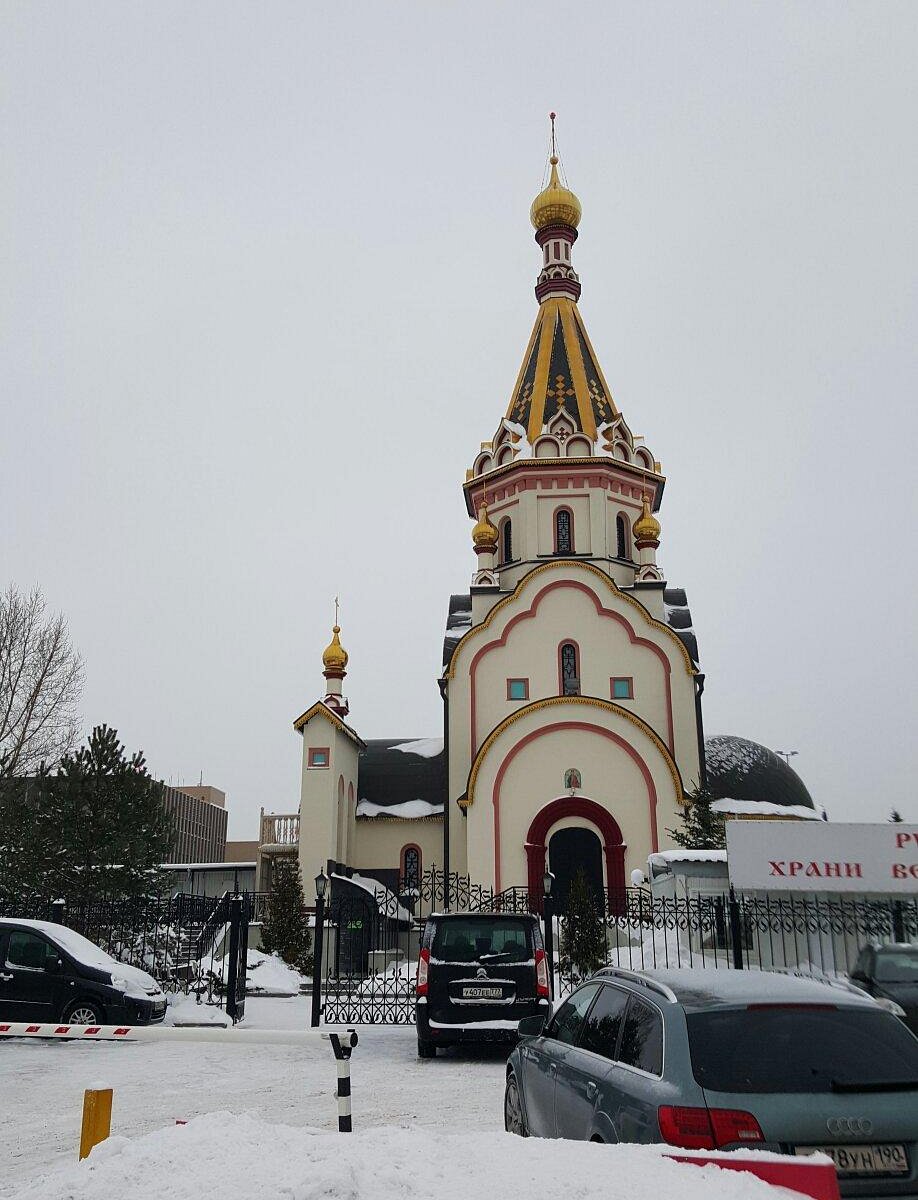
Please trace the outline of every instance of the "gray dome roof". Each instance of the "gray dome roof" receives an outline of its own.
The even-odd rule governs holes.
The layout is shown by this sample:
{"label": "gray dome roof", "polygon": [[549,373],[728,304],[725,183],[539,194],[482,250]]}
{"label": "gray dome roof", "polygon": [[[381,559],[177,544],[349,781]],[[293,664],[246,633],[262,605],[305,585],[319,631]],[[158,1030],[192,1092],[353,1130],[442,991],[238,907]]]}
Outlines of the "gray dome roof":
{"label": "gray dome roof", "polygon": [[783,806],[802,806],[815,810],[815,805],[804,783],[793,769],[773,751],[756,742],[733,735],[718,735],[705,738],[705,759],[709,792],[714,800],[723,799],[757,802],[766,802]]}

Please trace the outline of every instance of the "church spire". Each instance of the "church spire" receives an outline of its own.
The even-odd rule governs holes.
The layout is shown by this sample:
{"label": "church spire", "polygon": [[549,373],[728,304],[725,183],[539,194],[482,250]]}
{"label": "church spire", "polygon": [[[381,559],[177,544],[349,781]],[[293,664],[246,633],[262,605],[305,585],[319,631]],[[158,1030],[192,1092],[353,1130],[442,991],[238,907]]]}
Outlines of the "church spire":
{"label": "church spire", "polygon": [[550,177],[547,185],[537,196],[531,206],[530,215],[535,231],[535,239],[543,251],[543,269],[538,278],[535,293],[540,303],[550,297],[565,296],[576,302],[579,298],[581,290],[579,278],[571,265],[571,249],[578,236],[577,230],[582,214],[581,204],[576,195],[561,182],[558,171],[559,157],[556,150],[555,131],[556,114],[551,112],[551,134]]}
{"label": "church spire", "polygon": [[342,682],[347,673],[346,669],[349,659],[348,653],[341,644],[339,636],[340,632],[338,617],[339,601],[335,597],[335,622],[332,632],[332,640],[322,654],[323,674],[327,682],[326,693],[324,700],[325,704],[343,717],[347,715],[349,708],[347,700],[342,693]]}

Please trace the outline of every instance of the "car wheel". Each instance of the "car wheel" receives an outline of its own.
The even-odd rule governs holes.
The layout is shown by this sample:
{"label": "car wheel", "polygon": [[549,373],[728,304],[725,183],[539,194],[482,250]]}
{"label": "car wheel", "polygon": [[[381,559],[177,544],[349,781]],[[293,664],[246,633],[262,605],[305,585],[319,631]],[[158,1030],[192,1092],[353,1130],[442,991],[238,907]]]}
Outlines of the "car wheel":
{"label": "car wheel", "polygon": [[66,1023],[77,1025],[100,1025],[104,1023],[104,1015],[101,1007],[96,1001],[78,1000],[66,1008],[63,1020]]}
{"label": "car wheel", "polygon": [[428,1040],[423,1040],[419,1037],[417,1045],[417,1051],[418,1057],[427,1059],[436,1057],[437,1047],[433,1043]]}
{"label": "car wheel", "polygon": [[508,1077],[506,1086],[504,1106],[505,1130],[510,1133],[523,1137],[529,1136],[523,1117],[521,1099],[518,1084],[515,1076],[512,1072]]}

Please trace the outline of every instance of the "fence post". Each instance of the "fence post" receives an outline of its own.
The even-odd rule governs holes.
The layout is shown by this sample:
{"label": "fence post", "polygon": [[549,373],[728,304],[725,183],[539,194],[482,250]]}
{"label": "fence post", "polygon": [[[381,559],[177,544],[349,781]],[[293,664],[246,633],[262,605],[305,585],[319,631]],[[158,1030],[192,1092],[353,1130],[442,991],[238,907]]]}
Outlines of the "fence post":
{"label": "fence post", "polygon": [[905,932],[904,909],[904,903],[900,900],[895,900],[893,903],[892,922],[893,926],[893,942],[902,943],[907,941]]}
{"label": "fence post", "polygon": [[315,933],[313,950],[314,954],[311,1006],[311,1027],[316,1027],[320,1024],[323,955],[324,945],[324,930],[325,902],[324,895],[317,895],[315,914]]}
{"label": "fence post", "polygon": [[332,1033],[328,1035],[336,1059],[337,1077],[338,1126],[339,1132],[352,1132],[352,1119],[350,1073],[350,1060],[353,1048],[357,1043],[357,1035],[353,1030],[349,1030],[349,1038],[344,1042],[338,1034]]}
{"label": "fence post", "polygon": [[50,906],[51,914],[51,922],[58,924],[65,924],[66,902],[62,898],[51,902]]}
{"label": "fence post", "polygon": [[543,913],[545,929],[545,952],[547,960],[550,998],[554,1000],[554,944],[553,913],[550,895],[546,894],[543,898]]}
{"label": "fence post", "polygon": [[[244,898],[235,894],[229,901],[230,938],[229,953],[229,962],[226,985],[226,1011],[235,1025],[244,1016],[246,964],[242,961],[240,978],[240,947],[244,956],[246,939],[242,938],[242,924],[246,917]],[[242,999],[240,1004],[239,997],[239,985],[240,981],[242,985]]]}
{"label": "fence post", "polygon": [[729,893],[729,920],[732,951],[733,967],[739,970],[744,968],[740,907],[733,885],[731,885]]}

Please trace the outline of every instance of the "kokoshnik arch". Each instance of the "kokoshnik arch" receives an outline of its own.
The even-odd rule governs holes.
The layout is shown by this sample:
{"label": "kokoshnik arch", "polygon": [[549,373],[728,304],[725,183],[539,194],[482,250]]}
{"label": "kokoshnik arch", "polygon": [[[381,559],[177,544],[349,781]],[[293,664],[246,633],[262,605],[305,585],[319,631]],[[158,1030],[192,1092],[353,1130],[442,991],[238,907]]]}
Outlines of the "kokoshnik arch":
{"label": "kokoshnik arch", "polygon": [[304,880],[337,863],[393,887],[435,863],[498,889],[527,884],[538,893],[545,864],[568,879],[580,861],[613,894],[623,888],[631,870],[645,867],[649,853],[671,845],[668,835],[688,797],[705,779],[698,650],[684,591],[668,586],[657,558],[661,529],[657,516],[666,482],[659,461],[618,410],[578,308],[581,284],[571,260],[581,218],[581,203],[560,177],[558,157],[552,152],[548,183],[532,203],[531,218],[542,259],[535,290],[539,311],[497,432],[474,452],[463,489],[476,563],[468,593],[450,597],[441,680],[445,738],[363,741],[351,723],[342,685],[348,663],[337,623],[323,658],[325,693],[294,722],[304,741],[298,850]]}

